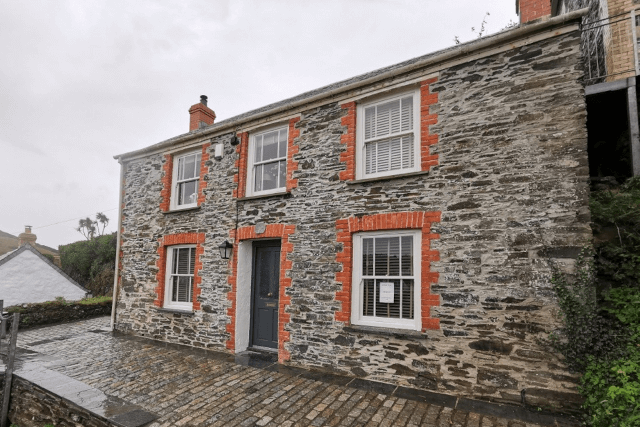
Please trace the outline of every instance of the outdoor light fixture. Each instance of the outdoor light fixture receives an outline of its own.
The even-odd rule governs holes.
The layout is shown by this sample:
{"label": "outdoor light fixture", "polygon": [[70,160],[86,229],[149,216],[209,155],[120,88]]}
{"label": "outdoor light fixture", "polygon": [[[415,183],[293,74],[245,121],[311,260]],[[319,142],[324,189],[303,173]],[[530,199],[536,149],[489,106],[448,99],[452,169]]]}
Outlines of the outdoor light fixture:
{"label": "outdoor light fixture", "polygon": [[232,146],[236,146],[236,145],[240,144],[240,139],[234,133],[234,135],[231,139],[230,143]]}
{"label": "outdoor light fixture", "polygon": [[226,240],[222,243],[222,244],[218,246],[220,253],[221,258],[224,259],[228,259],[230,258],[232,254],[233,244],[232,244]]}

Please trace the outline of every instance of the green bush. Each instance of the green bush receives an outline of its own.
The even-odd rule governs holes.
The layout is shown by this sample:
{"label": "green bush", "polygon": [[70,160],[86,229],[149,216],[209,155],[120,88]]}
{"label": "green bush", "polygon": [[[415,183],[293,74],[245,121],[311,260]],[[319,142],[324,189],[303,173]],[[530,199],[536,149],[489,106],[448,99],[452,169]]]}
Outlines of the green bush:
{"label": "green bush", "polygon": [[581,392],[585,397],[584,407],[589,414],[589,422],[596,427],[607,427],[612,426],[627,427],[640,426],[640,290],[636,288],[626,288],[624,289],[615,289],[605,298],[610,305],[606,310],[614,315],[629,332],[626,342],[625,355],[615,360],[597,359],[592,357],[582,378]]}
{"label": "green bush", "polygon": [[592,193],[590,203],[594,234],[602,240],[595,245],[596,253],[595,257],[598,276],[605,286],[622,287],[630,287],[637,286],[640,282],[640,177],[635,177],[630,179],[616,191],[601,191]]}
{"label": "green bush", "polygon": [[66,273],[80,284],[86,287],[96,295],[102,295],[108,293],[112,285],[113,277],[113,271],[115,267],[117,240],[117,234],[113,234],[96,237],[90,240],[76,242],[71,244],[60,246],[60,254],[62,269]]}
{"label": "green bush", "polygon": [[585,399],[583,407],[586,411],[588,424],[597,427],[625,427],[640,426],[640,177],[629,179],[618,191],[592,192],[590,203],[594,233],[596,240],[594,249],[586,249],[578,259],[576,276],[570,276],[557,272],[553,275],[552,284],[558,298],[563,320],[563,327],[550,338],[552,346],[563,354],[570,368],[583,374],[580,390]]}

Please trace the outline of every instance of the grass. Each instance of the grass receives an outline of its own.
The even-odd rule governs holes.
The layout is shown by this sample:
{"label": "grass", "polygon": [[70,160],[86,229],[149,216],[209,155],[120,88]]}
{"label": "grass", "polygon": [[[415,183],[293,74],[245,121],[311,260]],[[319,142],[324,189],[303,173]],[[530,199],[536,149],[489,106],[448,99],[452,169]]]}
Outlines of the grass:
{"label": "grass", "polygon": [[91,304],[106,302],[111,302],[113,297],[109,296],[99,296],[97,297],[89,298],[78,301],[79,305],[80,304],[86,305]]}

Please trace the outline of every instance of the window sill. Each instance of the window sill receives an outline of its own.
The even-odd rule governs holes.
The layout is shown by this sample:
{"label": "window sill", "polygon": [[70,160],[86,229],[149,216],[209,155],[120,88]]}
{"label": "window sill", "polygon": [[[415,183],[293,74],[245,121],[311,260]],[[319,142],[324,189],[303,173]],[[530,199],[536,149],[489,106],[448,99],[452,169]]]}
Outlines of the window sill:
{"label": "window sill", "polygon": [[195,207],[191,207],[179,209],[173,209],[168,211],[164,211],[161,213],[166,214],[171,214],[185,212],[192,211],[196,211],[201,209],[201,206],[193,206]]}
{"label": "window sill", "polygon": [[351,325],[343,328],[343,330],[347,332],[372,334],[373,335],[391,336],[399,338],[425,338],[426,336],[419,331],[407,329],[388,328],[384,328],[375,326],[355,325]]}
{"label": "window sill", "polygon": [[356,185],[358,184],[372,182],[388,180],[417,176],[428,175],[430,171],[416,171],[418,172],[413,172],[398,174],[369,178],[357,179],[345,182],[348,185]]}
{"label": "window sill", "polygon": [[283,191],[285,192],[280,192],[272,193],[257,195],[248,196],[236,199],[239,201],[243,201],[260,199],[273,197],[278,196],[283,196],[288,197],[292,194],[289,192]]}
{"label": "window sill", "polygon": [[192,311],[178,309],[168,308],[161,308],[155,307],[155,310],[160,312],[174,314],[179,314],[187,316],[193,316],[195,313]]}

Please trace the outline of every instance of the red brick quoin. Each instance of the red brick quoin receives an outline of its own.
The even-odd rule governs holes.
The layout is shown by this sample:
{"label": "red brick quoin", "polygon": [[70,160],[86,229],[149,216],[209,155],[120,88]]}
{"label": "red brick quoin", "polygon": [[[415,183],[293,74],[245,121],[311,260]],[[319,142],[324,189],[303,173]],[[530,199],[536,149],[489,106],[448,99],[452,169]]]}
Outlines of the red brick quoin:
{"label": "red brick quoin", "polygon": [[393,230],[422,229],[421,266],[421,299],[422,331],[439,329],[439,319],[430,317],[430,308],[440,304],[439,295],[430,294],[431,284],[437,283],[440,274],[431,271],[431,261],[439,261],[439,252],[431,249],[431,240],[439,238],[438,234],[431,233],[431,223],[441,221],[441,212],[432,212],[420,211],[418,212],[409,212],[387,213],[336,220],[337,236],[338,242],[343,244],[343,251],[337,254],[336,260],[343,265],[342,271],[336,273],[336,281],[342,283],[342,289],[336,293],[336,300],[342,302],[342,309],[335,314],[335,320],[349,324],[351,317],[352,274],[352,234],[359,232]]}
{"label": "red brick quoin", "polygon": [[230,318],[230,322],[225,328],[231,335],[225,346],[230,350],[235,350],[236,301],[237,289],[237,276],[238,268],[237,261],[238,243],[243,240],[270,238],[281,238],[280,279],[278,314],[279,318],[278,335],[278,358],[280,363],[290,359],[290,354],[283,345],[290,340],[290,333],[285,330],[285,325],[290,322],[290,314],[286,313],[286,307],[290,305],[292,299],[286,294],[286,290],[291,284],[291,278],[286,274],[291,270],[292,262],[286,258],[293,250],[293,244],[289,242],[289,235],[295,232],[295,225],[271,224],[266,226],[265,232],[261,234],[256,234],[254,225],[237,229],[237,238],[233,229],[229,235],[235,242],[233,250],[233,255],[229,262],[229,267],[231,271],[228,281],[232,288],[227,297],[231,305],[227,312]]}
{"label": "red brick quoin", "polygon": [[[163,170],[162,179],[163,188],[161,191],[161,199],[160,208],[162,212],[166,212],[170,210],[170,206],[172,186],[173,158],[174,154],[165,154],[165,161],[162,170]],[[200,171],[200,176],[198,186],[198,190],[197,207],[204,203],[205,199],[204,189],[206,188],[207,183],[204,178],[209,169],[205,164],[210,158],[208,150],[211,144],[207,143],[202,146],[202,149]]]}
{"label": "red brick quoin", "polygon": [[[237,188],[233,193],[233,197],[242,198],[246,196],[248,159],[249,153],[249,136],[248,132],[243,132],[236,135],[240,139],[240,143],[236,149],[236,153],[238,154],[238,158],[235,163],[237,170],[233,181],[237,183]],[[288,125],[287,165],[286,186],[286,191],[288,192],[297,187],[297,179],[293,179],[293,172],[298,170],[298,162],[293,160],[293,155],[299,152],[299,146],[293,142],[300,135],[300,131],[295,127],[296,123],[300,121],[300,117],[296,117],[289,120]]]}
{"label": "red brick quoin", "polygon": [[[433,166],[438,165],[438,154],[431,154],[430,147],[438,142],[438,134],[430,134],[430,126],[438,123],[438,114],[430,112],[430,106],[438,103],[438,93],[431,93],[430,89],[430,85],[436,82],[438,78],[433,78],[420,82],[420,134],[421,170],[426,172]],[[340,180],[354,180],[356,172],[356,120],[357,102],[350,102],[341,105],[342,109],[346,110],[346,114],[342,117],[341,123],[346,129],[341,138],[341,143],[346,145],[346,150],[340,154],[340,161],[345,163],[346,167],[345,171],[340,172]]]}
{"label": "red brick quoin", "polygon": [[197,300],[201,292],[201,282],[202,278],[198,274],[202,268],[201,256],[204,252],[205,233],[184,233],[165,236],[159,240],[158,254],[159,258],[155,265],[159,268],[156,276],[157,282],[156,293],[157,297],[154,301],[155,306],[160,307],[164,307],[166,265],[167,255],[166,250],[168,246],[192,244],[196,244],[196,255],[194,271],[193,310],[200,310],[200,301]]}

